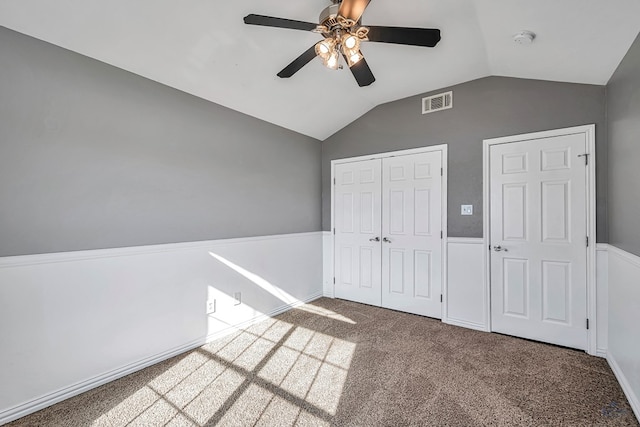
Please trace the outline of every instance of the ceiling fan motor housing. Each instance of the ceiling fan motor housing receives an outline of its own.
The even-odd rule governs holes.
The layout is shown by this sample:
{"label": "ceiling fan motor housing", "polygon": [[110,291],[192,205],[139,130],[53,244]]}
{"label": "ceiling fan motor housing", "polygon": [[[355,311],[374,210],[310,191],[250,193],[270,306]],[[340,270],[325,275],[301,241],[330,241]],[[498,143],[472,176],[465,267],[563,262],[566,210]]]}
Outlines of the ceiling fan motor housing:
{"label": "ceiling fan motor housing", "polygon": [[332,4],[323,10],[320,14],[319,21],[320,25],[322,25],[329,29],[331,29],[339,24],[337,18],[338,12],[340,5],[338,4]]}

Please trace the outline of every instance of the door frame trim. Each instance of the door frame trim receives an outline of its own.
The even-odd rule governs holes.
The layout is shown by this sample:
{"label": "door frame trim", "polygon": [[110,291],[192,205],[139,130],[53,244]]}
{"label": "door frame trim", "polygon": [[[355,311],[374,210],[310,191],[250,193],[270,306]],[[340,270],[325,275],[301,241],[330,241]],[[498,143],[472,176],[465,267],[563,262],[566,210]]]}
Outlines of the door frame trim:
{"label": "door frame trim", "polygon": [[489,251],[490,237],[490,183],[489,150],[492,145],[520,142],[545,138],[577,134],[584,134],[586,138],[587,152],[589,159],[587,167],[586,192],[587,196],[587,233],[590,241],[587,251],[587,316],[590,324],[587,333],[587,354],[596,355],[597,351],[596,333],[597,329],[596,290],[596,161],[595,138],[595,124],[588,125],[488,139],[483,140],[483,240],[485,247],[484,263],[485,267],[484,287],[485,291],[484,306],[484,318],[488,331],[492,331],[491,318],[491,275]]}
{"label": "door frame trim", "polygon": [[448,193],[448,144],[435,145],[416,148],[360,156],[333,160],[331,162],[331,175],[330,179],[331,193],[331,242],[332,258],[331,267],[333,282],[331,288],[331,297],[335,299],[335,279],[336,275],[335,266],[335,236],[334,232],[335,228],[335,166],[339,164],[368,160],[380,159],[398,156],[440,151],[442,155],[442,165],[443,171],[442,175],[441,216],[442,231],[443,235],[441,240],[442,262],[442,310],[441,315],[443,320],[447,318],[447,267],[448,263],[446,242],[448,237],[447,207]]}

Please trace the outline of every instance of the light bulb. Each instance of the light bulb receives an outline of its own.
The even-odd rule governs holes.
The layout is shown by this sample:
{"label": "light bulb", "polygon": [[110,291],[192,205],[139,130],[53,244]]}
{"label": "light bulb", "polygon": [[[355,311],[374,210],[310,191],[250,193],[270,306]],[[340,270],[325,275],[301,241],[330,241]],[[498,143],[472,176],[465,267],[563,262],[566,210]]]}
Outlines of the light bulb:
{"label": "light bulb", "polygon": [[316,54],[325,60],[327,59],[330,53],[334,49],[335,43],[334,39],[326,38],[315,45]]}
{"label": "light bulb", "polygon": [[338,52],[334,50],[331,53],[327,59],[325,63],[325,65],[329,68],[334,70],[338,68],[339,58]]}
{"label": "light bulb", "polygon": [[356,46],[357,42],[357,37],[356,37],[352,35],[348,35],[344,40],[344,44],[346,48],[351,49],[352,49]]}
{"label": "light bulb", "polygon": [[350,66],[354,65],[362,59],[362,55],[359,54],[361,53],[355,53],[349,57],[350,61]]}

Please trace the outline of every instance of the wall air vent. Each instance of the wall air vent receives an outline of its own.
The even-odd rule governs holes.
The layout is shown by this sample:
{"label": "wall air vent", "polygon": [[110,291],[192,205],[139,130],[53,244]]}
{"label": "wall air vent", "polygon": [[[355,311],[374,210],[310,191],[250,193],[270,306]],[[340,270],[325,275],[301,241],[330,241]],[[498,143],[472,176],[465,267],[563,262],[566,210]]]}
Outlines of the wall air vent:
{"label": "wall air vent", "polygon": [[453,106],[453,91],[448,92],[439,94],[428,97],[422,98],[422,114],[425,114],[452,108]]}

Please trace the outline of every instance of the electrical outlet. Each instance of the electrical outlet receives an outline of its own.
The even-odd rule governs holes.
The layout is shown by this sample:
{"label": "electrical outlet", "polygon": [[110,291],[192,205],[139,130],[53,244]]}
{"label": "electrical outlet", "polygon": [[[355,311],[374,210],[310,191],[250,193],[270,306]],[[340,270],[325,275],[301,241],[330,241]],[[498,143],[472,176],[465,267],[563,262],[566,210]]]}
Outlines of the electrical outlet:
{"label": "electrical outlet", "polygon": [[473,205],[461,205],[461,215],[473,215]]}
{"label": "electrical outlet", "polygon": [[234,294],[235,304],[233,305],[240,305],[242,303],[241,292],[235,292]]}
{"label": "electrical outlet", "polygon": [[206,311],[207,309],[207,314],[211,314],[215,313],[216,309],[216,301],[214,298],[213,300],[207,301]]}

